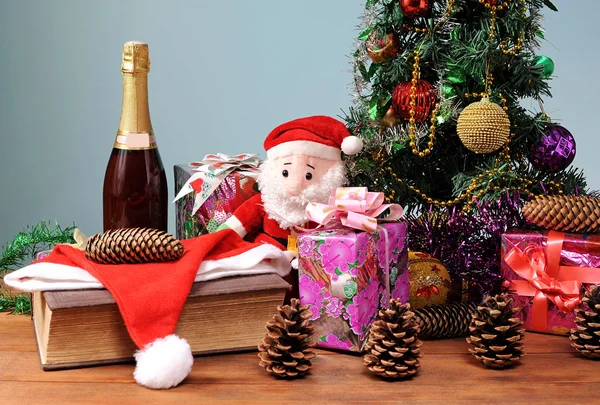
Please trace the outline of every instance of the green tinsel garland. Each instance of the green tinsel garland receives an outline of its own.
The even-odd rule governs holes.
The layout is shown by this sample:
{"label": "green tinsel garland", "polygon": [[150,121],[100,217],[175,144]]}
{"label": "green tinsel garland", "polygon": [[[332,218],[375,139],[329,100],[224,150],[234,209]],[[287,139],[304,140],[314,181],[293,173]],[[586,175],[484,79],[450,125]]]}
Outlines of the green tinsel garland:
{"label": "green tinsel garland", "polygon": [[[20,232],[6,245],[2,247],[0,255],[0,279],[7,273],[20,268],[27,264],[38,252],[49,249],[58,244],[65,243],[74,243],[73,234],[75,226],[63,228],[56,223],[52,226],[46,222],[40,222],[33,227],[27,226],[25,230]],[[27,314],[31,312],[30,294],[14,294],[6,290],[2,283],[0,286],[0,311],[7,311],[12,310],[13,313]]]}

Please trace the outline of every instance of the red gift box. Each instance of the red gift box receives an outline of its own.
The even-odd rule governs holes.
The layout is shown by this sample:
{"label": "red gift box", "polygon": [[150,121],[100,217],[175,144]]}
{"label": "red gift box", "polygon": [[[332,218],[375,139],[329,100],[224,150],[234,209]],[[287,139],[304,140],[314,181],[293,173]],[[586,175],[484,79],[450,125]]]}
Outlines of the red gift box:
{"label": "red gift box", "polygon": [[575,326],[575,315],[573,311],[581,302],[581,296],[586,284],[600,284],[600,235],[565,234],[561,232],[512,231],[502,235],[502,254],[501,272],[506,284],[513,295],[516,304],[522,309],[519,315],[524,321],[525,328],[532,331],[557,334],[565,334]]}

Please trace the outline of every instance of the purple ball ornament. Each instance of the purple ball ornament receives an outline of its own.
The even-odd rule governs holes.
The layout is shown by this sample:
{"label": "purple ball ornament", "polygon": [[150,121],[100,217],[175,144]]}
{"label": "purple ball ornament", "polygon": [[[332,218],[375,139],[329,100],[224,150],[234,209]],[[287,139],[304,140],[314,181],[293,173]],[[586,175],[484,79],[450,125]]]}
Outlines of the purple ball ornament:
{"label": "purple ball ornament", "polygon": [[573,161],[576,153],[576,143],[572,134],[565,128],[559,125],[548,126],[537,141],[531,146],[529,154],[529,160],[534,167],[545,172],[552,173],[566,169]]}

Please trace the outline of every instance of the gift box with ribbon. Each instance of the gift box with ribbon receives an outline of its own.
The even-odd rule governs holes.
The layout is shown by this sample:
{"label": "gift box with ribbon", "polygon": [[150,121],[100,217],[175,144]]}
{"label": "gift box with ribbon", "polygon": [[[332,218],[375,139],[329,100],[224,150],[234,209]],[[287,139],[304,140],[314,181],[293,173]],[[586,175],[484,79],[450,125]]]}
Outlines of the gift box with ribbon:
{"label": "gift box with ribbon", "polygon": [[[311,320],[315,326],[314,341],[321,347],[358,352],[362,351],[368,337],[370,326],[377,316],[378,310],[388,306],[391,297],[407,303],[409,293],[408,278],[407,229],[405,224],[395,221],[402,216],[402,208],[396,204],[390,205],[382,204],[384,198],[383,193],[368,192],[367,188],[339,188],[326,204],[308,204],[307,213],[312,220],[320,225],[317,229],[299,234],[297,240],[299,263],[299,288],[301,304],[310,306],[312,313]],[[384,220],[376,217],[387,209],[390,213]]]}
{"label": "gift box with ribbon", "polygon": [[219,226],[225,222],[242,203],[257,193],[255,183],[259,172],[260,158],[253,154],[242,154],[235,156],[231,156],[223,154],[208,154],[202,161],[189,163],[188,165],[175,165],[174,170],[175,177],[176,229],[176,236],[180,239],[185,239],[216,231]]}
{"label": "gift box with ribbon", "polygon": [[505,280],[504,284],[513,294],[515,305],[522,307],[519,315],[524,321],[524,326],[527,330],[545,333],[565,334],[575,326],[575,315],[573,311],[581,302],[581,298],[586,284],[600,284],[600,235],[567,234],[553,231],[547,232],[514,230],[502,235],[502,254],[501,273]]}

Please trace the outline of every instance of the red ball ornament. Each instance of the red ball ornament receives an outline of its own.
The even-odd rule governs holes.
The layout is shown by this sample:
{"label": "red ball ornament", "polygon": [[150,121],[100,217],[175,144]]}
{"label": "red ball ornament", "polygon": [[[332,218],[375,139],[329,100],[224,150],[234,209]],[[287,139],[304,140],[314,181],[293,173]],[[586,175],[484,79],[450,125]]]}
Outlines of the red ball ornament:
{"label": "red ball ornament", "polygon": [[410,18],[426,17],[429,15],[433,1],[434,0],[399,0],[399,6],[401,11],[404,16]]}
{"label": "red ball ornament", "polygon": [[392,96],[392,106],[397,115],[404,120],[409,120],[411,117],[410,112],[412,108],[414,115],[415,122],[422,122],[428,119],[437,99],[436,91],[432,85],[428,82],[420,79],[415,85],[416,89],[414,93],[415,95],[415,106],[411,108],[411,90],[412,82],[401,82],[395,89]]}
{"label": "red ball ornament", "polygon": [[370,58],[376,63],[384,63],[397,55],[399,50],[399,38],[393,33],[389,33],[384,36],[379,36],[373,32],[367,44],[367,52]]}

